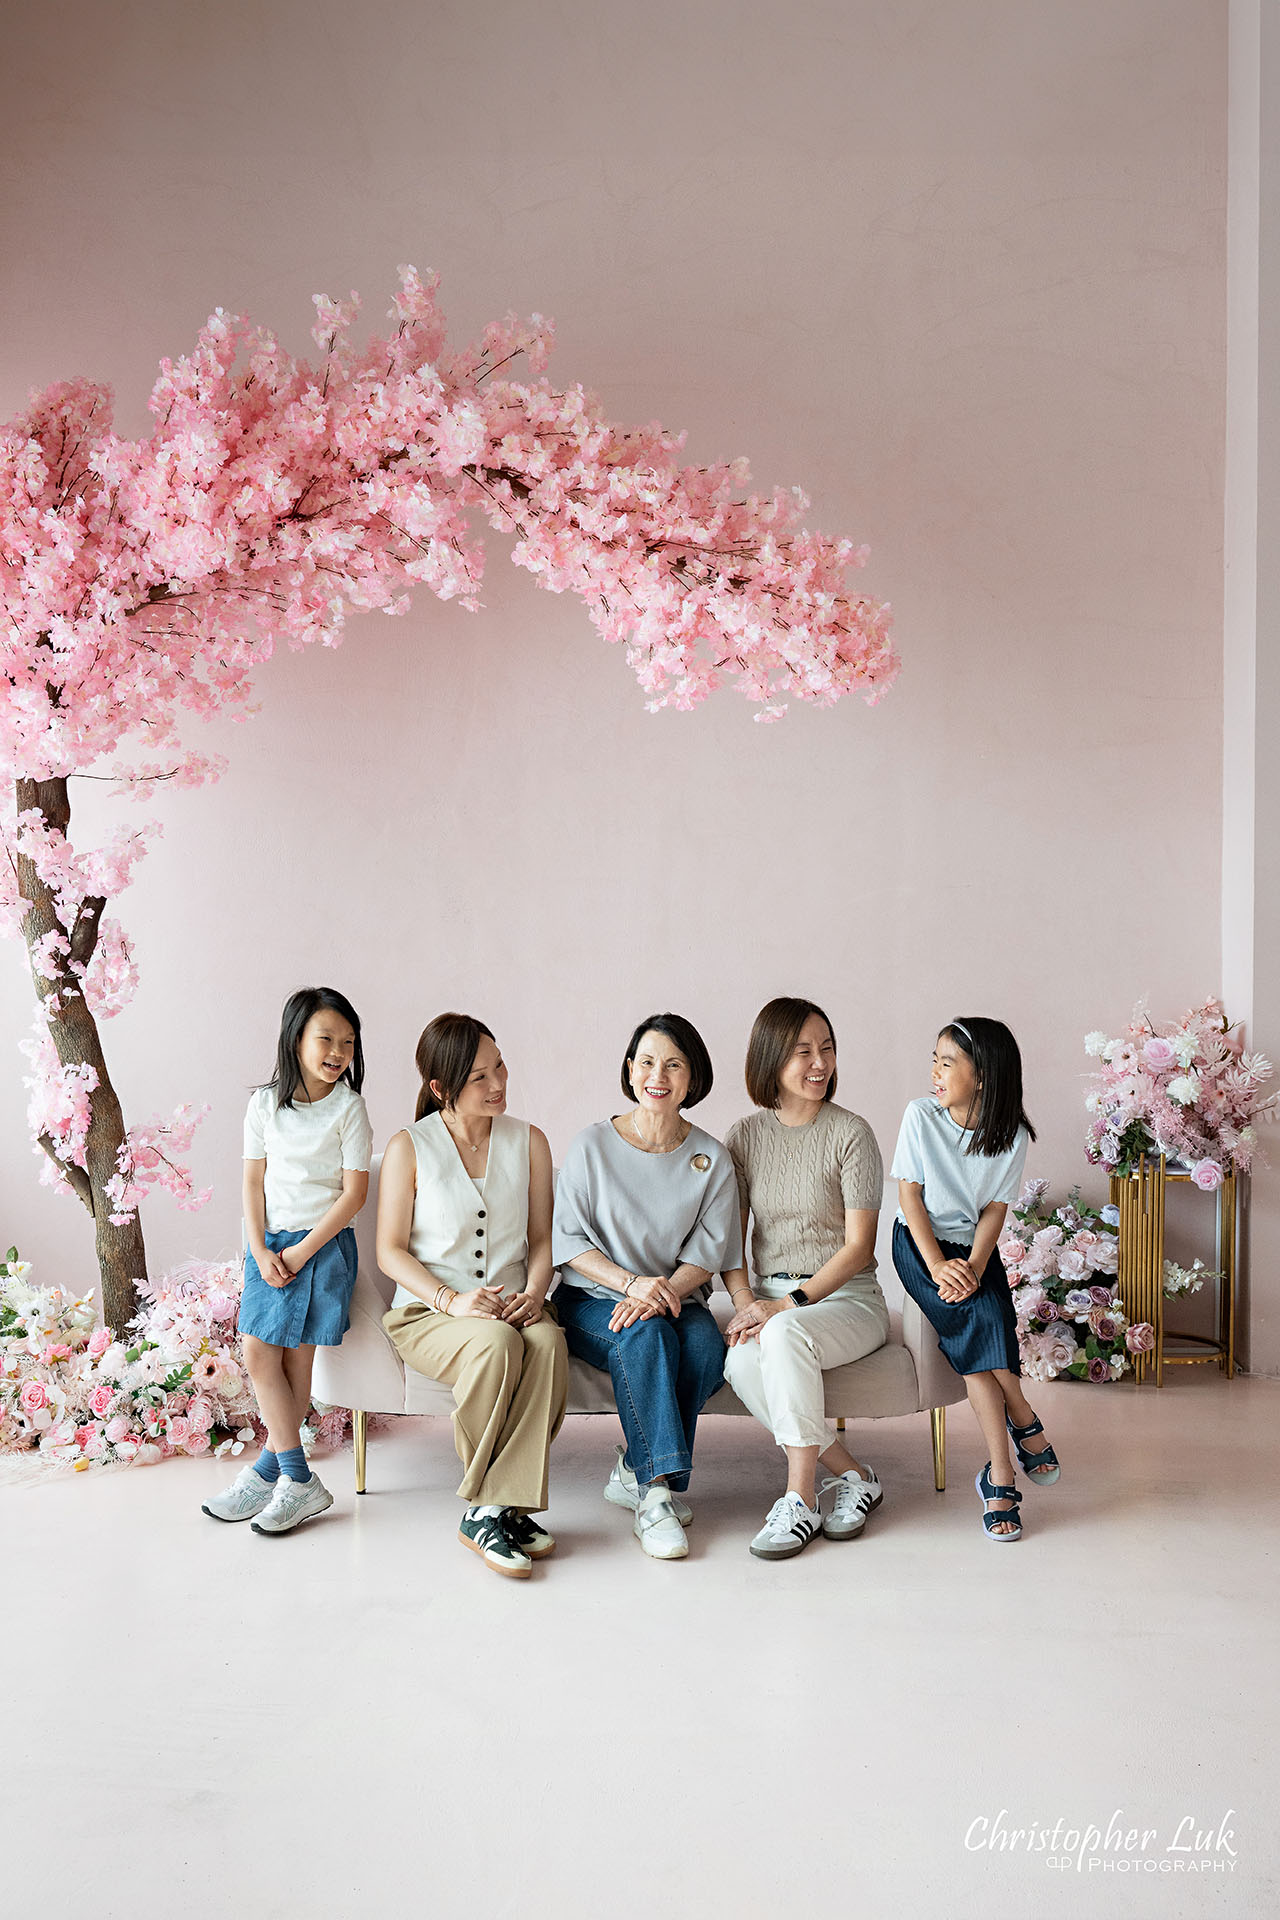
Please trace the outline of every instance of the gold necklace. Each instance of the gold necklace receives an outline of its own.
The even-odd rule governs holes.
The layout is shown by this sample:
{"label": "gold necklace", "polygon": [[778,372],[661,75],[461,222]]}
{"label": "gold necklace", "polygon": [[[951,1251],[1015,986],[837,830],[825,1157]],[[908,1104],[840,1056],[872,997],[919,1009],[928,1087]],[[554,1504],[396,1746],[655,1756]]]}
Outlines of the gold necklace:
{"label": "gold necklace", "polygon": [[638,1113],[634,1112],[628,1116],[634,1133],[643,1151],[654,1154],[667,1154],[678,1149],[688,1137],[688,1129],[692,1123],[685,1122],[686,1132],[668,1147],[661,1147],[646,1140],[638,1126]]}

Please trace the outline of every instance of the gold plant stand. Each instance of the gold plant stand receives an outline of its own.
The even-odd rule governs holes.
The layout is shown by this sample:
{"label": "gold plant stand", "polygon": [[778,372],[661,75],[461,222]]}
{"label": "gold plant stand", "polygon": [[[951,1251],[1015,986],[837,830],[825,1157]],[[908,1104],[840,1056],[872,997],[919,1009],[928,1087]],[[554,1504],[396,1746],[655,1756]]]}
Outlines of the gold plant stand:
{"label": "gold plant stand", "polygon": [[1235,1374],[1237,1175],[1230,1171],[1217,1191],[1216,1264],[1222,1276],[1216,1283],[1216,1338],[1166,1332],[1163,1281],[1166,1186],[1191,1183],[1190,1173],[1169,1171],[1164,1156],[1140,1158],[1137,1170],[1127,1177],[1110,1176],[1110,1198],[1120,1212],[1118,1290],[1130,1324],[1148,1322],[1156,1338],[1151,1352],[1132,1354],[1135,1381],[1141,1385],[1153,1377],[1157,1388],[1164,1384],[1164,1365],[1216,1363],[1229,1379]]}

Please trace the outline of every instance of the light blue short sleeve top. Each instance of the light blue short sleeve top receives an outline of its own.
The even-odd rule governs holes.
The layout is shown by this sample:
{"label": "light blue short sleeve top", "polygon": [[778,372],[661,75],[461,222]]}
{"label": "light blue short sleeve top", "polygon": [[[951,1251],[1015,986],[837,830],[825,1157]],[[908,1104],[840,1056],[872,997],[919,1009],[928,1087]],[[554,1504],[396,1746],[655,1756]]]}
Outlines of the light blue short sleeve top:
{"label": "light blue short sleeve top", "polygon": [[[933,1096],[923,1096],[911,1102],[904,1113],[891,1167],[891,1177],[922,1185],[924,1205],[936,1238],[967,1246],[972,1245],[980,1214],[992,1202],[1012,1203],[1019,1193],[1029,1140],[1026,1128],[1020,1125],[1013,1146],[1001,1155],[972,1154],[968,1150],[974,1131],[960,1127]],[[905,1221],[900,1207],[896,1217]]]}

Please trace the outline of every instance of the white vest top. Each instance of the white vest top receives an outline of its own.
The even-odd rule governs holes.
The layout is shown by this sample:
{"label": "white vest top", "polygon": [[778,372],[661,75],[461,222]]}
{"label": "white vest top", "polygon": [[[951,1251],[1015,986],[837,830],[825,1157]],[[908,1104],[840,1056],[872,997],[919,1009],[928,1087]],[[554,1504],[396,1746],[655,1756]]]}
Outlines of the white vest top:
{"label": "white vest top", "polygon": [[[439,1111],[406,1128],[415,1152],[417,1188],[408,1250],[432,1275],[463,1293],[484,1284],[501,1286],[505,1295],[522,1291],[527,1281],[529,1165],[529,1124],[502,1114],[492,1120],[487,1167],[479,1188],[468,1174]],[[392,1305],[423,1304],[415,1294],[398,1285]]]}

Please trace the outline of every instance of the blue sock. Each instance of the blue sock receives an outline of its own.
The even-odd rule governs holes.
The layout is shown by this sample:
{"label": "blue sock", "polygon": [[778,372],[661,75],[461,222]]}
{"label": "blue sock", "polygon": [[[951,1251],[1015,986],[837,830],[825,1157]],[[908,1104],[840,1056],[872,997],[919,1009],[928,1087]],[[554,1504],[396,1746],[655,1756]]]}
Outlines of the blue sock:
{"label": "blue sock", "polygon": [[264,1446],[254,1466],[254,1471],[265,1481],[274,1485],[278,1480],[280,1471],[277,1455]]}
{"label": "blue sock", "polygon": [[296,1482],[306,1482],[311,1476],[309,1467],[306,1462],[303,1449],[300,1445],[292,1449],[280,1451],[277,1456],[280,1470],[285,1476]]}

